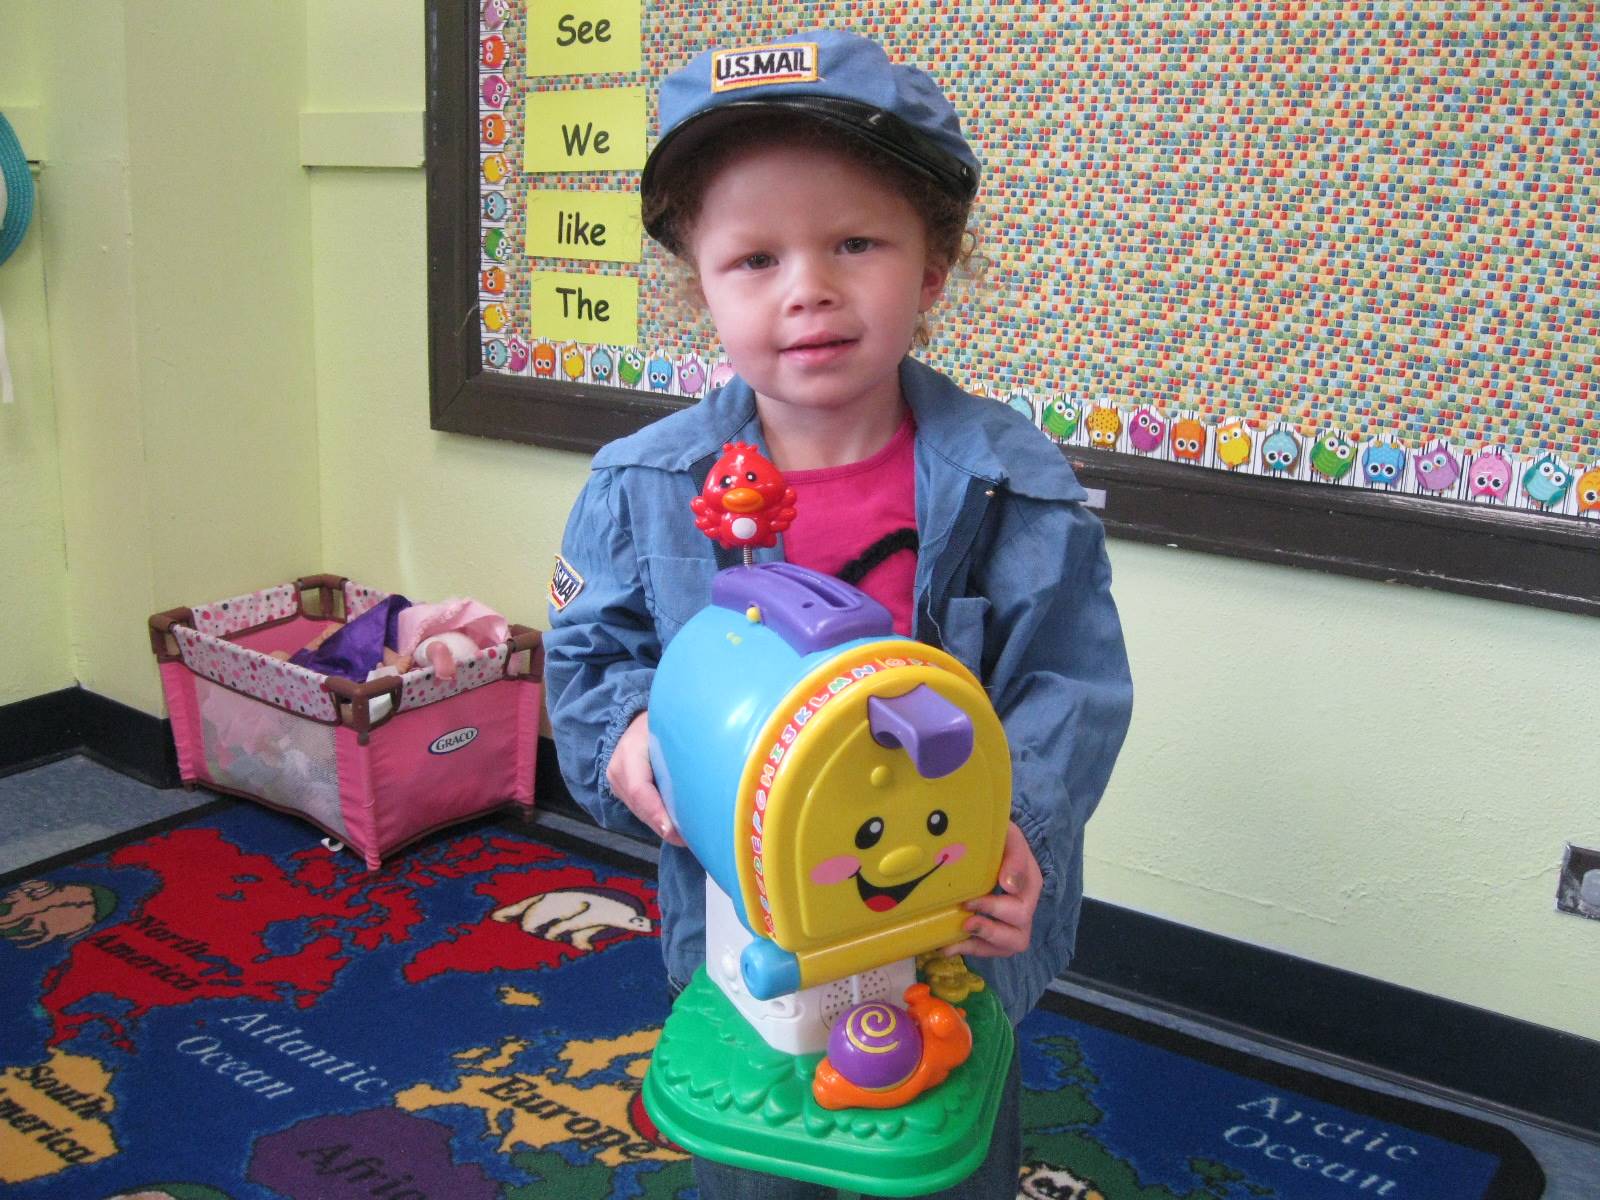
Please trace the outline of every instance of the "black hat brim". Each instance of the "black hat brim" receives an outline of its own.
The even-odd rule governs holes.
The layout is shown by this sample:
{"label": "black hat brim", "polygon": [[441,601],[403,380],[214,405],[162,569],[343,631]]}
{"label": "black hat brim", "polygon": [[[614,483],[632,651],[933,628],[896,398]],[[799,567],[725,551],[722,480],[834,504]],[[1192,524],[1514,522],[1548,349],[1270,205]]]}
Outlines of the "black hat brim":
{"label": "black hat brim", "polygon": [[[713,107],[687,118],[658,142],[648,157],[641,176],[641,193],[646,214],[652,210],[651,198],[680,164],[720,133],[762,114],[800,115],[835,129],[880,151],[906,167],[932,181],[939,188],[964,203],[973,199],[979,182],[976,169],[894,114],[867,104],[834,97],[810,95],[793,95],[752,100],[735,100]],[[649,235],[667,245],[663,220],[645,221]]]}

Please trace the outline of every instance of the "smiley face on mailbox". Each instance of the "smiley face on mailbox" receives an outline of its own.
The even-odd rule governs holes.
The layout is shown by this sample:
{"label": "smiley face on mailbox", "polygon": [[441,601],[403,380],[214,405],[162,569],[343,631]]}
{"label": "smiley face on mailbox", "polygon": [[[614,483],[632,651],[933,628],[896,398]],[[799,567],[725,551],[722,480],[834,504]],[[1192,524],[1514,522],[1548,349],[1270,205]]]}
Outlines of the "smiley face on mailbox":
{"label": "smiley face on mailbox", "polygon": [[887,946],[901,928],[917,941],[916,929],[932,912],[956,913],[963,902],[992,888],[997,870],[1009,807],[1009,767],[1003,737],[982,693],[918,645],[873,654],[875,670],[820,710],[775,778],[769,803],[763,868],[774,915],[773,939],[789,950],[818,949],[868,936]]}

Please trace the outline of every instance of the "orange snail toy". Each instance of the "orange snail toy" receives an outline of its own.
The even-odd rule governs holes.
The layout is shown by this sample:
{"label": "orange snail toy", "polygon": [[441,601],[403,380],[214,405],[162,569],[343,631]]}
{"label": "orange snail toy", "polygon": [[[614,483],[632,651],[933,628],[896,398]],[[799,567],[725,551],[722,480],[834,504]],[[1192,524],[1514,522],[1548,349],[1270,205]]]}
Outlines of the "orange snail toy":
{"label": "orange snail toy", "polygon": [[971,1055],[973,1041],[965,1013],[933,995],[927,983],[917,983],[905,991],[906,1008],[880,1002],[859,1003],[842,1015],[829,1034],[828,1055],[819,1062],[813,1080],[813,1094],[819,1105],[829,1110],[856,1107],[887,1109],[901,1106],[941,1082]]}

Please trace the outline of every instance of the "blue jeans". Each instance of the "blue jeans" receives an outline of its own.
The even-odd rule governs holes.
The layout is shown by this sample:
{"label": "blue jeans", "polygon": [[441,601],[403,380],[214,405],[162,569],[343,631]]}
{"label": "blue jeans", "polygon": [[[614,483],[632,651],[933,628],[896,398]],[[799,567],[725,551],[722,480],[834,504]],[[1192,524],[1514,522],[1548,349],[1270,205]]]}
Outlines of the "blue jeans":
{"label": "blue jeans", "polygon": [[[1022,1154],[1020,1118],[1020,1047],[1014,1042],[1013,1054],[1001,1098],[987,1156],[970,1176],[949,1188],[930,1194],[936,1200],[1013,1200],[1017,1193]],[[694,1176],[701,1200],[831,1200],[840,1194],[833,1188],[732,1167],[696,1157],[693,1161]]]}

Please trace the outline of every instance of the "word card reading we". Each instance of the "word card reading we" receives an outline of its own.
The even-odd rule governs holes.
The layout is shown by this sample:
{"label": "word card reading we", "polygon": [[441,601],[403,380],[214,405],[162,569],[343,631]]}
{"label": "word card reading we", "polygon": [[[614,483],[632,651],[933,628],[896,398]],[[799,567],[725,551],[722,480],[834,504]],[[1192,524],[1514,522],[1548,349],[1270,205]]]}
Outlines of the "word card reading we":
{"label": "word card reading we", "polygon": [[542,92],[528,95],[526,109],[525,170],[531,173],[623,171],[641,170],[645,160],[646,90],[642,85],[615,88]]}
{"label": "word card reading we", "polygon": [[528,55],[526,72],[529,77],[583,74],[637,73],[641,66],[641,0],[533,0],[528,9]]}

